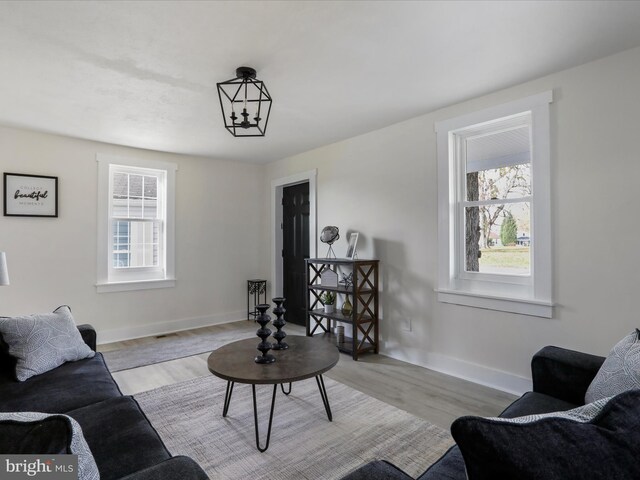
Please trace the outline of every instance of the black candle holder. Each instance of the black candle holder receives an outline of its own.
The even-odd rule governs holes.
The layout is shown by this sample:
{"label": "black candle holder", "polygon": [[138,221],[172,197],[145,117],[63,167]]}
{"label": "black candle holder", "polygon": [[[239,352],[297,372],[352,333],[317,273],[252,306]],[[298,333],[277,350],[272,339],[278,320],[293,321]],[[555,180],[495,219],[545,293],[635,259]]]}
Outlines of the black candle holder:
{"label": "black candle holder", "polygon": [[265,327],[271,319],[269,315],[265,312],[270,308],[270,304],[260,304],[256,306],[259,313],[256,320],[260,325],[262,327],[257,330],[256,335],[261,338],[261,342],[258,345],[257,349],[263,353],[255,357],[255,362],[261,364],[269,364],[275,362],[276,359],[273,355],[266,353],[272,349],[272,343],[265,341],[271,334],[271,330]]}
{"label": "black candle holder", "polygon": [[286,323],[283,316],[286,310],[282,305],[286,299],[281,297],[276,297],[271,300],[277,305],[272,311],[277,317],[273,324],[277,328],[277,332],[273,336],[277,341],[278,343],[273,345],[272,348],[274,350],[285,350],[289,348],[289,345],[283,341],[287,335],[282,329]]}

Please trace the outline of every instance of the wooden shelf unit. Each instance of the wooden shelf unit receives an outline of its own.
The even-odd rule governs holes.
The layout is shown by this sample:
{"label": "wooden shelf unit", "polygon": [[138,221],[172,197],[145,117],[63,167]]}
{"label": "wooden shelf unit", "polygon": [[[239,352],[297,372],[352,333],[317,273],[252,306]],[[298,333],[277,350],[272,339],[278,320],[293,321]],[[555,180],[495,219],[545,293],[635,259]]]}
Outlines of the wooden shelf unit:
{"label": "wooden shelf unit", "polygon": [[[379,335],[379,260],[313,258],[305,260],[306,266],[307,301],[306,310],[307,314],[306,329],[307,337],[319,333],[337,340],[336,336],[332,331],[332,323],[344,323],[352,326],[352,337],[345,336],[345,341],[337,345],[339,350],[350,354],[354,360],[358,360],[358,355],[367,352],[378,353]],[[335,313],[325,313],[320,297],[325,291],[329,291],[349,296],[353,307],[351,315],[347,316],[342,314],[337,304]],[[341,273],[353,272],[353,285],[348,289],[341,285],[337,287],[320,285],[322,271],[329,269]]]}

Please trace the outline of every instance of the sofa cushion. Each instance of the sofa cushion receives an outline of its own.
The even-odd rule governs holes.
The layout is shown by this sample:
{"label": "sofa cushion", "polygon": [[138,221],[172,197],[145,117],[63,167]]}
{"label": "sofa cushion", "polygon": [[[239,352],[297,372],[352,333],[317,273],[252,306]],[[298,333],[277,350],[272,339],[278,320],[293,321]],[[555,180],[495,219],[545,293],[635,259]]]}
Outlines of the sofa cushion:
{"label": "sofa cushion", "polygon": [[617,478],[640,478],[640,464],[637,460],[640,449],[640,390],[633,390],[620,394],[609,401],[601,400],[602,410],[597,412],[598,405],[591,404],[577,409],[578,420],[572,419],[576,412],[562,414],[565,418],[545,416],[526,423],[509,419],[470,417],[462,417],[452,424],[451,431],[463,455],[469,480],[516,478],[520,480],[547,479],[577,480],[587,478],[594,480]]}
{"label": "sofa cushion", "polygon": [[24,381],[31,377],[51,370],[69,361],[75,361],[95,356],[95,352],[88,347],[77,328],[68,306],[60,306],[52,313],[0,318],[0,332],[9,349],[9,354],[16,358],[15,374],[18,381]]}
{"label": "sofa cushion", "polygon": [[464,461],[458,445],[454,445],[436,462],[427,469],[417,480],[467,480]]}
{"label": "sofa cushion", "polygon": [[13,413],[0,413],[0,437],[11,436],[11,440],[14,440],[14,449],[8,450],[0,450],[3,454],[74,454],[78,456],[78,480],[99,480],[100,476],[92,454],[83,435],[82,429],[74,419],[65,415],[53,415],[36,412],[15,412]]}
{"label": "sofa cushion", "polygon": [[132,397],[117,397],[68,412],[68,415],[77,420],[84,432],[86,440],[94,455],[102,480],[118,479],[129,474],[150,467],[171,457],[169,453],[156,432],[136,402]]}
{"label": "sofa cushion", "polygon": [[636,329],[635,331],[626,336],[614,346],[593,380],[589,386],[585,395],[585,402],[590,403],[603,398],[619,394],[627,390],[640,388],[640,330]]}
{"label": "sofa cushion", "polygon": [[381,460],[377,460],[368,463],[362,466],[345,476],[340,480],[413,480],[410,476],[394,465],[386,461]]}
{"label": "sofa cushion", "polygon": [[70,410],[101,401],[109,398],[121,396],[120,390],[106,367],[102,356],[99,352],[92,358],[74,362],[68,362],[53,370],[40,375],[35,376],[24,382],[18,382],[6,371],[0,372],[0,411],[8,412],[15,411],[35,411],[53,413],[64,413]]}
{"label": "sofa cushion", "polygon": [[11,455],[38,454],[70,454],[72,432],[70,422],[62,416],[57,415],[48,417],[41,420],[19,420],[7,413],[0,413],[0,452]]}
{"label": "sofa cushion", "polygon": [[119,480],[188,480],[209,480],[209,478],[199,465],[195,461],[188,457],[184,456],[176,456],[168,459],[158,464],[139,471],[125,477]]}
{"label": "sofa cushion", "polygon": [[548,395],[534,392],[527,392],[505,409],[500,415],[500,417],[507,418],[513,418],[527,415],[540,414],[551,412],[566,411],[579,406]]}

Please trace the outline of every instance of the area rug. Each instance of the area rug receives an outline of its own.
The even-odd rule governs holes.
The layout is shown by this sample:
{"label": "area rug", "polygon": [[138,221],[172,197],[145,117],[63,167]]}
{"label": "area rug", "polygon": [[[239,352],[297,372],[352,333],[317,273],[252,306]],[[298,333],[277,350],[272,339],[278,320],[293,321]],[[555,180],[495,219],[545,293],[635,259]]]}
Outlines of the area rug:
{"label": "area rug", "polygon": [[208,352],[233,341],[254,336],[257,328],[253,322],[246,322],[246,326],[242,324],[243,330],[236,329],[225,332],[205,332],[183,337],[168,336],[155,342],[103,353],[107,366],[112,373],[199,354]]}
{"label": "area rug", "polygon": [[[414,477],[420,474],[454,443],[448,432],[428,422],[330,379],[324,378],[333,415],[333,422],[328,421],[314,378],[295,383],[288,398],[278,391],[269,450],[261,454],[256,448],[251,390],[249,385],[236,384],[227,418],[222,418],[226,382],[213,376],[206,376],[144,392],[135,397],[173,455],[188,455],[199,463],[212,480],[255,479],[284,480],[338,479],[365,463],[375,459],[386,459]],[[266,433],[272,388],[269,384],[256,387],[262,440]]]}

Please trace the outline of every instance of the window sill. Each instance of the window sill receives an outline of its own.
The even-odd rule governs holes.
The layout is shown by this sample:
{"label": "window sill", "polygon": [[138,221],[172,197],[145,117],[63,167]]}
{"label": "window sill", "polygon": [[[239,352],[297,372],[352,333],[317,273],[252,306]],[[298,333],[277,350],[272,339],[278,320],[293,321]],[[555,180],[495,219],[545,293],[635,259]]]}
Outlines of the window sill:
{"label": "window sill", "polygon": [[170,288],[175,287],[176,281],[175,279],[161,279],[157,280],[130,281],[124,282],[113,282],[96,284],[97,293],[106,293],[126,291],[143,290],[163,288]]}
{"label": "window sill", "polygon": [[553,314],[553,303],[545,301],[497,296],[488,295],[456,290],[436,289],[437,297],[440,302],[493,310],[547,318],[552,318]]}

